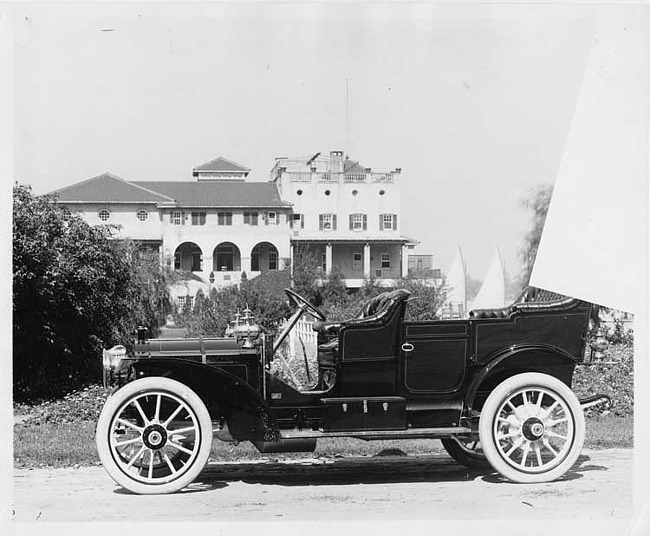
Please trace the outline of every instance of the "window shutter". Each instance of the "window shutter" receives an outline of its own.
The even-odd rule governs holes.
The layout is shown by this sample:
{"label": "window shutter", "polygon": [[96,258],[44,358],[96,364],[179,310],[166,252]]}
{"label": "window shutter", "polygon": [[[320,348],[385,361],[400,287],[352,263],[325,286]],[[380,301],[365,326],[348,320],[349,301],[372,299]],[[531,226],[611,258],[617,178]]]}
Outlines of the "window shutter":
{"label": "window shutter", "polygon": [[319,216],[319,230],[322,231],[323,229],[323,223],[324,217],[321,213]]}
{"label": "window shutter", "polygon": [[383,221],[383,216],[381,213],[379,216],[379,230],[382,231],[384,230]]}
{"label": "window shutter", "polygon": [[336,231],[337,229],[337,216],[335,213],[332,217],[332,230]]}
{"label": "window shutter", "polygon": [[185,212],[182,212],[181,215],[181,224],[184,225],[185,225],[185,220],[186,216]]}
{"label": "window shutter", "polygon": [[393,230],[397,230],[397,214],[393,214]]}
{"label": "window shutter", "polygon": [[349,230],[353,230],[353,216],[351,213],[349,216]]}
{"label": "window shutter", "polygon": [[363,214],[363,229],[364,231],[367,230],[367,215],[365,214]]}
{"label": "window shutter", "polygon": [[170,211],[170,224],[173,224],[174,216],[173,210],[171,213]]}

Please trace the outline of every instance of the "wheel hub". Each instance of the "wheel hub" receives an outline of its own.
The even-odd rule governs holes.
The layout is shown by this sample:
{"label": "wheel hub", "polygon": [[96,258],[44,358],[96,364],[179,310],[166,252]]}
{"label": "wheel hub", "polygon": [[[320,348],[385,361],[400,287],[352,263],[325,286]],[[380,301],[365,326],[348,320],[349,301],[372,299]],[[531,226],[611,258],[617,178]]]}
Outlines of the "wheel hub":
{"label": "wheel hub", "polygon": [[166,430],[162,426],[157,424],[154,424],[146,427],[142,434],[143,442],[148,449],[157,450],[161,448],[166,444],[167,440],[167,434]]}
{"label": "wheel hub", "polygon": [[544,436],[545,429],[544,425],[541,420],[535,417],[533,417],[528,419],[523,423],[522,428],[522,432],[525,438],[531,441],[536,441],[540,439]]}

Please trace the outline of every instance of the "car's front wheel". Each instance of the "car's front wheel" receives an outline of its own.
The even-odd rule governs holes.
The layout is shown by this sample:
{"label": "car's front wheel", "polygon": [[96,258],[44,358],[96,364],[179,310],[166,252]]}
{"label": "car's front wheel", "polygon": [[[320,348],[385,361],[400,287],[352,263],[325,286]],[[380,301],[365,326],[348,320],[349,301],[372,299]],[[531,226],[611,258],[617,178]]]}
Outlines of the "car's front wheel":
{"label": "car's front wheel", "polygon": [[210,452],[212,440],[212,422],[206,406],[196,393],[187,386],[170,378],[150,377],[133,381],[115,392],[107,401],[100,415],[97,426],[96,439],[98,454],[107,472],[118,484],[135,493],[144,494],[159,494],[172,493],[185,487],[197,477],[207,462]]}
{"label": "car's front wheel", "polygon": [[585,420],[579,401],[569,387],[554,377],[540,373],[523,373],[509,378],[497,386],[488,397],[482,409],[479,425],[479,436],[484,454],[495,470],[512,481],[522,483],[535,483],[555,480],[565,474],[576,462],[582,448],[585,436]]}

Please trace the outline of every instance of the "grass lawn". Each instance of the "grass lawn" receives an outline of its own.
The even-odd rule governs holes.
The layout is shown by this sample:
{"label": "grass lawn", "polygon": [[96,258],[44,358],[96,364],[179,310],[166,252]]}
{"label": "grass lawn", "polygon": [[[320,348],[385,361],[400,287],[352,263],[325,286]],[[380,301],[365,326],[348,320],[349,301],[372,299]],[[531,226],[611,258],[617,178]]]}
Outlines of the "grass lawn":
{"label": "grass lawn", "polygon": [[[67,423],[45,423],[31,426],[28,422],[14,426],[14,467],[68,467],[76,465],[85,466],[100,464],[95,448],[95,422]],[[215,440],[210,461],[229,461],[267,459],[282,460],[322,456],[371,456],[390,451],[401,452],[407,455],[430,454],[446,455],[439,441],[422,439],[414,440],[400,440],[366,441],[344,438],[331,438],[318,441],[315,453],[290,453],[260,454],[252,444],[245,442],[236,446]],[[633,448],[633,417],[619,417],[610,415],[587,418],[587,436],[584,448],[602,449],[607,448]]]}

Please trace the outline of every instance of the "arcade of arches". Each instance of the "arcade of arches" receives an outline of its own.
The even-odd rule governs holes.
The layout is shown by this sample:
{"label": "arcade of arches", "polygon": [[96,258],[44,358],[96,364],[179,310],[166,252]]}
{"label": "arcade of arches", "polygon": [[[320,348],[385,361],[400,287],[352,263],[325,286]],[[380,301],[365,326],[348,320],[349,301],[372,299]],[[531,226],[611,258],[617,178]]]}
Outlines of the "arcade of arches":
{"label": "arcade of arches", "polygon": [[270,270],[277,270],[281,267],[277,248],[269,242],[260,242],[254,246],[247,257],[242,257],[242,253],[237,245],[231,242],[222,242],[213,249],[210,262],[206,266],[206,259],[204,253],[198,245],[192,242],[184,242],[177,247],[174,253],[174,269],[193,272],[264,272]]}

